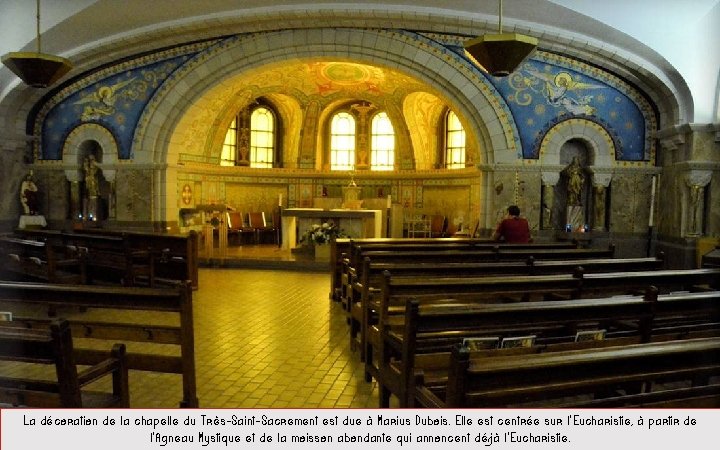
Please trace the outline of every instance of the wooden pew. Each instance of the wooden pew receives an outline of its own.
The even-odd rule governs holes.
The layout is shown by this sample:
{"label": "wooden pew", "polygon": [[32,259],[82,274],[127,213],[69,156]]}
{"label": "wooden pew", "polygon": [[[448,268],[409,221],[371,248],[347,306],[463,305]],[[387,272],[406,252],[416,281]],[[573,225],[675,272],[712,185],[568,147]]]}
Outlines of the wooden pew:
{"label": "wooden pew", "polygon": [[343,303],[343,307],[348,310],[349,300],[347,296],[353,277],[357,279],[362,277],[363,263],[367,257],[376,263],[419,264],[451,264],[455,263],[520,261],[532,257],[537,259],[612,258],[614,254],[614,245],[611,244],[607,250],[578,249],[576,243],[547,243],[507,244],[490,241],[469,240],[457,242],[453,239],[434,239],[441,242],[431,243],[433,239],[426,239],[427,242],[406,244],[401,242],[392,245],[373,243],[364,245],[351,242],[350,255],[341,259],[332,273],[339,272],[339,276],[331,276],[331,297]]}
{"label": "wooden pew", "polygon": [[141,280],[151,287],[155,287],[155,273],[154,264],[155,258],[149,249],[141,249],[133,248],[128,241],[121,237],[109,236],[95,236],[90,244],[87,239],[69,239],[81,252],[85,253],[89,264],[90,279],[92,283],[107,282],[116,283],[126,286],[136,286]]}
{"label": "wooden pew", "polygon": [[371,244],[375,243],[388,245],[395,244],[424,244],[464,246],[476,242],[483,242],[490,243],[491,239],[459,238],[363,238],[359,239],[355,238],[338,238],[331,241],[330,254],[330,258],[332,270],[331,279],[330,298],[339,301],[339,296],[340,292],[343,260],[345,259],[349,260],[354,253],[354,247],[364,243]]}
{"label": "wooden pew", "polygon": [[374,262],[365,257],[361,271],[362,279],[360,279],[354,269],[350,269],[348,276],[348,286],[344,287],[343,302],[346,302],[345,308],[350,326],[351,349],[359,344],[361,360],[364,360],[364,349],[361,331],[365,322],[365,305],[369,302],[370,292],[379,289],[382,282],[382,273],[387,270],[395,276],[406,277],[436,277],[449,274],[468,277],[500,275],[533,275],[570,274],[578,267],[582,267],[584,273],[624,271],[630,270],[641,271],[662,269],[664,262],[663,255],[653,258],[616,258],[594,259],[552,260],[535,260],[532,256],[524,261],[499,262],[493,263],[486,262],[448,263]]}
{"label": "wooden pew", "polygon": [[581,291],[584,297],[602,295],[611,290],[618,293],[642,293],[646,287],[652,285],[666,291],[694,290],[703,289],[699,286],[707,286],[707,289],[716,290],[720,289],[720,268],[712,268],[677,270],[636,271],[587,273],[581,268],[573,275],[581,280]]}
{"label": "wooden pew", "polygon": [[175,235],[163,233],[148,233],[128,231],[98,230],[89,229],[79,231],[75,234],[119,236],[128,242],[129,247],[135,249],[145,249],[153,255],[153,261],[156,280],[173,282],[190,280],[194,290],[199,287],[198,280],[199,261],[198,256],[199,234],[195,231],[191,231],[186,235]]}
{"label": "wooden pew", "polygon": [[138,281],[148,284],[160,283],[165,285],[190,280],[194,289],[198,289],[198,235],[193,230],[186,236],[151,233],[127,232],[100,229],[69,232],[54,230],[29,230],[15,230],[15,235],[27,239],[41,239],[61,245],[80,249],[87,253],[91,271],[96,278],[106,277],[108,281],[115,282],[123,281],[131,286]]}
{"label": "wooden pew", "polygon": [[496,247],[467,250],[404,251],[378,251],[374,250],[362,252],[363,257],[367,257],[376,262],[411,262],[420,263],[471,262],[482,262],[523,261],[532,256],[537,260],[585,259],[596,258],[614,258],[614,245],[607,249],[542,249],[524,248],[520,249],[495,246]]}
{"label": "wooden pew", "polygon": [[[332,270],[330,297],[336,301],[340,301],[342,281],[345,266],[357,267],[363,260],[362,252],[371,250],[380,251],[396,250],[415,251],[489,249],[500,246],[515,246],[519,248],[558,249],[577,248],[577,242],[552,242],[546,243],[512,244],[500,243],[489,238],[366,238],[362,239],[346,238],[341,238],[331,241],[330,258]],[[359,247],[365,249],[360,251]]]}
{"label": "wooden pew", "polygon": [[[128,370],[126,363],[125,346],[121,344],[115,344],[110,352],[102,352],[104,358],[96,364],[79,372],[76,363],[69,322],[56,320],[49,324],[49,328],[45,330],[0,327],[0,360],[10,361],[14,364],[32,364],[55,365],[55,376],[53,380],[33,378],[0,377],[0,404],[50,408],[64,407],[68,408],[91,407],[129,407]],[[106,376],[112,376],[112,393],[90,391],[83,388]]]}
{"label": "wooden pew", "polygon": [[353,242],[348,253],[351,265],[360,265],[366,252],[396,252],[403,253],[418,252],[422,253],[435,252],[474,250],[483,250],[497,252],[502,249],[527,250],[569,250],[578,248],[576,243],[570,242],[557,242],[535,243],[512,244],[494,241],[484,241],[474,240],[445,242],[447,238],[433,238],[440,242],[409,243],[405,242],[388,244],[382,243]]}
{"label": "wooden pew", "polygon": [[[416,376],[414,394],[416,402],[423,407],[478,408],[518,407],[523,405],[561,407],[615,407],[622,406],[677,407],[720,407],[718,384],[706,384],[709,378],[720,374],[720,338],[713,337],[661,342],[655,342],[616,347],[605,347],[536,354],[486,358],[475,358],[467,349],[457,346],[453,348],[446,390],[428,389],[421,373]],[[679,388],[667,383],[684,383]]]}
{"label": "wooden pew", "polygon": [[88,236],[49,230],[24,230],[19,234],[29,239],[36,239],[44,241],[48,245],[70,249],[73,255],[86,261],[87,282],[91,284],[105,283],[120,284],[127,286],[134,286],[141,278],[150,286],[154,286],[154,275],[153,258],[147,249],[139,249],[131,247],[129,242],[120,236],[108,236],[104,235]]}
{"label": "wooden pew", "polygon": [[68,249],[45,242],[18,238],[10,236],[0,236],[0,256],[3,262],[0,270],[17,275],[22,279],[46,281],[51,283],[82,284],[87,283],[86,260],[82,255],[76,255],[68,256]]}
{"label": "wooden pew", "polygon": [[[410,251],[392,250],[371,250],[365,251],[358,247],[359,253],[351,260],[343,260],[341,282],[348,283],[350,277],[349,273],[355,268],[356,277],[362,277],[362,263],[366,257],[377,263],[407,263],[418,264],[422,263],[431,264],[482,262],[499,262],[524,261],[531,257],[538,260],[591,259],[605,259],[614,257],[615,249],[613,244],[607,249],[551,248],[534,248],[529,244],[524,245],[512,244],[500,245],[496,243],[492,246],[486,247],[479,246],[457,249],[414,250]],[[345,293],[340,285],[340,294]],[[348,302],[341,297],[340,301]]]}
{"label": "wooden pew", "polygon": [[[192,308],[192,290],[188,281],[172,288],[157,289],[134,287],[76,286],[33,283],[0,282],[0,301],[1,309],[13,312],[13,321],[0,323],[0,327],[15,327],[35,329],[46,329],[51,321],[30,308],[49,307],[68,315],[75,343],[75,356],[78,364],[98,364],[105,356],[101,351],[81,345],[80,338],[152,344],[168,344],[177,346],[180,355],[166,355],[166,345],[157,346],[158,351],[151,350],[152,346],[144,347],[144,352],[127,351],[127,364],[129,369],[178,374],[182,375],[183,396],[180,407],[198,407],[194,346],[194,332]],[[103,319],[86,318],[95,308],[121,315],[123,311],[131,312],[133,316],[114,321]],[[88,310],[84,313],[77,313],[78,307]]]}
{"label": "wooden pew", "polygon": [[[412,381],[415,370],[421,369],[425,372],[426,384],[432,385],[445,384],[450,349],[467,338],[488,337],[499,338],[534,335],[536,339],[533,348],[489,350],[488,355],[558,351],[588,347],[632,344],[652,341],[663,341],[720,334],[720,291],[661,295],[654,288],[648,288],[643,297],[606,298],[520,304],[482,305],[421,305],[415,300],[408,300],[406,304],[405,321],[403,325],[388,329],[384,339],[378,384],[381,394],[381,407],[386,406],[391,392],[399,397],[401,406],[412,405]],[[604,330],[604,340],[574,343],[577,331],[584,330]]]}
{"label": "wooden pew", "polygon": [[[664,270],[645,272],[633,272],[535,276],[478,277],[474,278],[464,277],[422,278],[418,277],[396,278],[386,271],[380,291],[366,306],[364,327],[365,363],[366,379],[378,378],[381,362],[375,361],[375,357],[382,358],[380,353],[388,329],[402,325],[405,319],[404,315],[405,301],[411,298],[430,303],[446,302],[457,303],[487,303],[588,298],[642,292],[649,286],[656,286],[663,292],[681,289],[693,290],[695,286],[706,285],[717,290],[720,277],[720,269],[692,269],[688,270]],[[377,322],[371,320],[373,314],[377,314]]]}
{"label": "wooden pew", "polygon": [[579,298],[579,279],[571,275],[524,276],[452,277],[435,278],[419,277],[393,277],[387,270],[384,274],[380,290],[376,295],[372,295],[364,305],[361,343],[364,347],[365,361],[365,375],[367,382],[372,378],[379,379],[383,342],[388,329],[402,325],[404,321],[404,311],[406,299],[416,299],[425,302],[449,302],[453,304],[489,303],[537,300],[561,295],[565,298]]}

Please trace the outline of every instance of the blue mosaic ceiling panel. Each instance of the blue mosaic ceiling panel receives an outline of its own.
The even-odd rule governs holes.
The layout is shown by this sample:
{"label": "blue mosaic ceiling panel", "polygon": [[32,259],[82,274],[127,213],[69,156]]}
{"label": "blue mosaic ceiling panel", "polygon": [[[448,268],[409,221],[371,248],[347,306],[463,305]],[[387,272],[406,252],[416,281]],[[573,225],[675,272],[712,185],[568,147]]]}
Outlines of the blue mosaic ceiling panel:
{"label": "blue mosaic ceiling panel", "polygon": [[502,78],[488,77],[507,103],[515,120],[522,145],[524,158],[537,158],[541,141],[550,128],[565,119],[581,117],[602,125],[614,139],[616,147],[616,159],[621,160],[639,161],[647,159],[646,120],[640,108],[631,98],[616,87],[572,69],[533,59],[525,63],[510,76]]}
{"label": "blue mosaic ceiling panel", "polygon": [[83,123],[97,123],[107,128],[117,140],[120,159],[132,159],[132,141],[135,129],[146,104],[167,77],[190,57],[182,56],[168,60],[160,61],[140,67],[131,68],[88,85],[65,98],[48,112],[42,125],[42,159],[58,160],[62,158],[61,152],[65,138],[74,128]]}
{"label": "blue mosaic ceiling panel", "polygon": [[654,145],[651,135],[657,127],[657,114],[643,93],[611,73],[599,67],[556,54],[538,51],[512,74],[506,77],[493,77],[478,68],[467,57],[458,37],[443,35],[427,36],[429,40],[453,53],[455,57],[472,67],[484,80],[493,86],[503,101],[503,109],[508,108],[515,126],[514,133],[518,136],[523,159],[538,159],[541,140],[551,128],[564,120],[575,118],[583,118],[601,125],[614,140],[616,159],[626,161],[648,161],[654,157]]}
{"label": "blue mosaic ceiling panel", "polygon": [[[510,76],[502,78],[489,76],[471,64],[465,56],[458,37],[449,35],[428,37],[414,33],[407,33],[453,58],[457,58],[477,73],[480,81],[490,88],[490,94],[508,116],[508,123],[524,159],[537,159],[542,139],[551,128],[566,119],[581,117],[599,124],[613,137],[617,160],[632,161],[646,161],[652,158],[654,151],[651,135],[656,126],[656,115],[651,105],[641,92],[605,70],[555,54],[538,52]],[[167,79],[192,58],[203,52],[211,43],[200,46],[188,48],[183,55],[148,55],[139,61],[120,63],[105,74],[91,76],[72,87],[70,91],[54,99],[57,103],[47,106],[47,113],[41,116],[39,125],[42,138],[40,153],[42,159],[57,160],[62,159],[62,148],[67,135],[81,123],[97,123],[108,129],[118,141],[119,159],[133,159],[132,145],[138,122],[148,102]]]}

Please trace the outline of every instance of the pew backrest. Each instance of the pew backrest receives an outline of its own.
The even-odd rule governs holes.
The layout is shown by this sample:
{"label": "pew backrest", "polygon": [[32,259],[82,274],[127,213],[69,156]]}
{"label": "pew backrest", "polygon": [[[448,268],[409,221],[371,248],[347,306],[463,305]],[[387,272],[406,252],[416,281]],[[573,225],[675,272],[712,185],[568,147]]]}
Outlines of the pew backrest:
{"label": "pew backrest", "polygon": [[[55,367],[55,376],[53,380],[20,378],[9,376],[0,376],[0,403],[22,406],[49,407],[81,407],[85,406],[104,407],[129,407],[128,375],[126,361],[125,348],[124,344],[115,344],[110,352],[103,352],[103,360],[91,367],[79,372],[76,362],[69,322],[62,320],[53,320],[45,330],[39,330],[20,328],[0,327],[0,360],[20,364],[50,365]],[[89,392],[82,388],[106,376],[112,377],[113,393]]]}
{"label": "pew backrest", "polygon": [[453,348],[447,386],[443,400],[423,385],[422,376],[418,377],[415,393],[421,404],[425,406],[458,407],[495,407],[516,405],[531,401],[538,402],[557,402],[549,405],[573,406],[572,397],[585,397],[582,402],[597,392],[608,393],[613,388],[631,383],[645,383],[649,386],[656,381],[669,382],[682,381],[715,376],[720,372],[720,338],[715,337],[663,342],[656,342],[617,347],[604,347],[539,354],[488,358],[473,358],[471,352],[459,346]]}
{"label": "pew backrest", "polygon": [[[398,374],[386,367],[382,372],[384,377],[400,377],[391,384],[399,386],[398,390],[408,403],[411,399],[411,383],[416,369],[440,371],[448,364],[452,347],[463,343],[463,339],[480,337],[497,339],[499,345],[504,337],[533,335],[537,338],[531,349],[516,349],[488,350],[488,356],[516,353],[535,353],[568,350],[581,347],[610,346],[704,336],[717,336],[720,331],[720,291],[659,295],[656,288],[650,287],[642,297],[621,297],[521,304],[477,305],[453,305],[445,304],[423,305],[414,300],[407,300],[404,327],[400,330],[392,330],[385,337],[385,344],[390,350],[380,351],[381,355],[391,352],[398,357],[395,364]],[[602,341],[576,343],[577,331],[589,328],[603,331]]]}
{"label": "pew backrest", "polygon": [[[133,311],[134,321],[125,323],[84,319],[82,313],[70,320],[73,337],[123,341],[134,341],[152,344],[171,344],[179,347],[179,356],[170,356],[150,351],[143,353],[129,352],[127,357],[129,369],[182,374],[183,396],[180,406],[197,407],[196,379],[192,295],[192,289],[188,281],[171,288],[157,289],[134,287],[82,286],[57,285],[34,283],[0,282],[0,303],[6,308],[21,310],[29,305],[37,305],[58,310],[74,308]],[[0,327],[18,327],[44,329],[48,327],[50,319],[29,315],[25,317],[14,313],[12,322],[0,322]],[[79,364],[97,364],[104,356],[91,348],[76,348],[76,358]],[[170,325],[154,316],[155,312],[169,314],[177,325]]]}

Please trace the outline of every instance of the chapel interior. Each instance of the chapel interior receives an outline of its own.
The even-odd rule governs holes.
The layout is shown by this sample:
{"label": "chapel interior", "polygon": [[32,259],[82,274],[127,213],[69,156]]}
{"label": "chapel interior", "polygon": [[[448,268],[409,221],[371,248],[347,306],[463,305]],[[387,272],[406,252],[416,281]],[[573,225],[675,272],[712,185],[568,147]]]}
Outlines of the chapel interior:
{"label": "chapel interior", "polygon": [[[10,235],[14,230],[117,231],[179,235],[198,234],[200,288],[193,292],[198,393],[202,407],[376,407],[378,387],[363,380],[363,368],[347,341],[347,326],[340,305],[328,299],[328,267],[308,253],[309,229],[329,219],[337,221],[346,237],[490,237],[510,205],[517,205],[529,224],[534,242],[577,241],[583,248],[615,248],[615,257],[627,258],[663,255],[666,269],[693,269],[720,243],[720,1],[704,0],[679,6],[674,2],[604,2],[595,6],[564,0],[338,2],[276,1],[127,1],[121,9],[112,0],[41,2],[41,23],[35,36],[35,2],[13,1],[0,3],[0,53],[31,52],[42,43],[42,52],[70,59],[73,68],[46,87],[30,87],[5,65],[0,67],[0,232]],[[505,31],[537,38],[537,48],[508,74],[491,75],[465,52],[464,42],[496,31],[500,17]],[[130,374],[131,407],[176,407],[181,387],[172,375],[142,372]]]}

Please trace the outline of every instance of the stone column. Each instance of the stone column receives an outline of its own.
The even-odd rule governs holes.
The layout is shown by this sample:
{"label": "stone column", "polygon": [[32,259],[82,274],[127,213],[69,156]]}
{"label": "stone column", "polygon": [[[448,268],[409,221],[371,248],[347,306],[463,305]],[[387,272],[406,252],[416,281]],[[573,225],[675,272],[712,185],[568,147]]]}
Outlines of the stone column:
{"label": "stone column", "polygon": [[83,208],[80,187],[80,183],[82,176],[79,170],[65,170],[65,174],[66,178],[70,184],[70,192],[69,217],[73,220],[83,220]]}
{"label": "stone column", "polygon": [[593,173],[593,203],[592,226],[595,231],[605,231],[607,226],[606,221],[606,196],[609,185],[612,178],[612,174],[604,173]]}
{"label": "stone column", "polygon": [[116,219],[116,181],[115,183],[116,175],[116,169],[104,169],[103,174],[106,180],[109,182],[110,188],[108,195],[108,219]]}
{"label": "stone column", "polygon": [[358,135],[356,159],[356,169],[361,170],[365,170],[370,168],[369,158],[370,150],[370,146],[367,137],[369,133],[368,126],[369,128],[368,119],[369,115],[375,108],[369,105],[354,104],[350,107],[357,112],[359,117],[359,123],[356,132],[357,137]]}
{"label": "stone column", "polygon": [[541,172],[542,184],[541,229],[548,230],[553,229],[552,213],[554,205],[554,191],[560,177],[559,173],[553,172]]}
{"label": "stone column", "polygon": [[684,231],[683,235],[687,237],[697,237],[702,234],[703,224],[704,188],[710,183],[712,176],[712,171],[706,170],[691,170],[685,177],[685,181],[688,188],[687,201],[685,202],[686,208],[686,218],[684,221]]}

